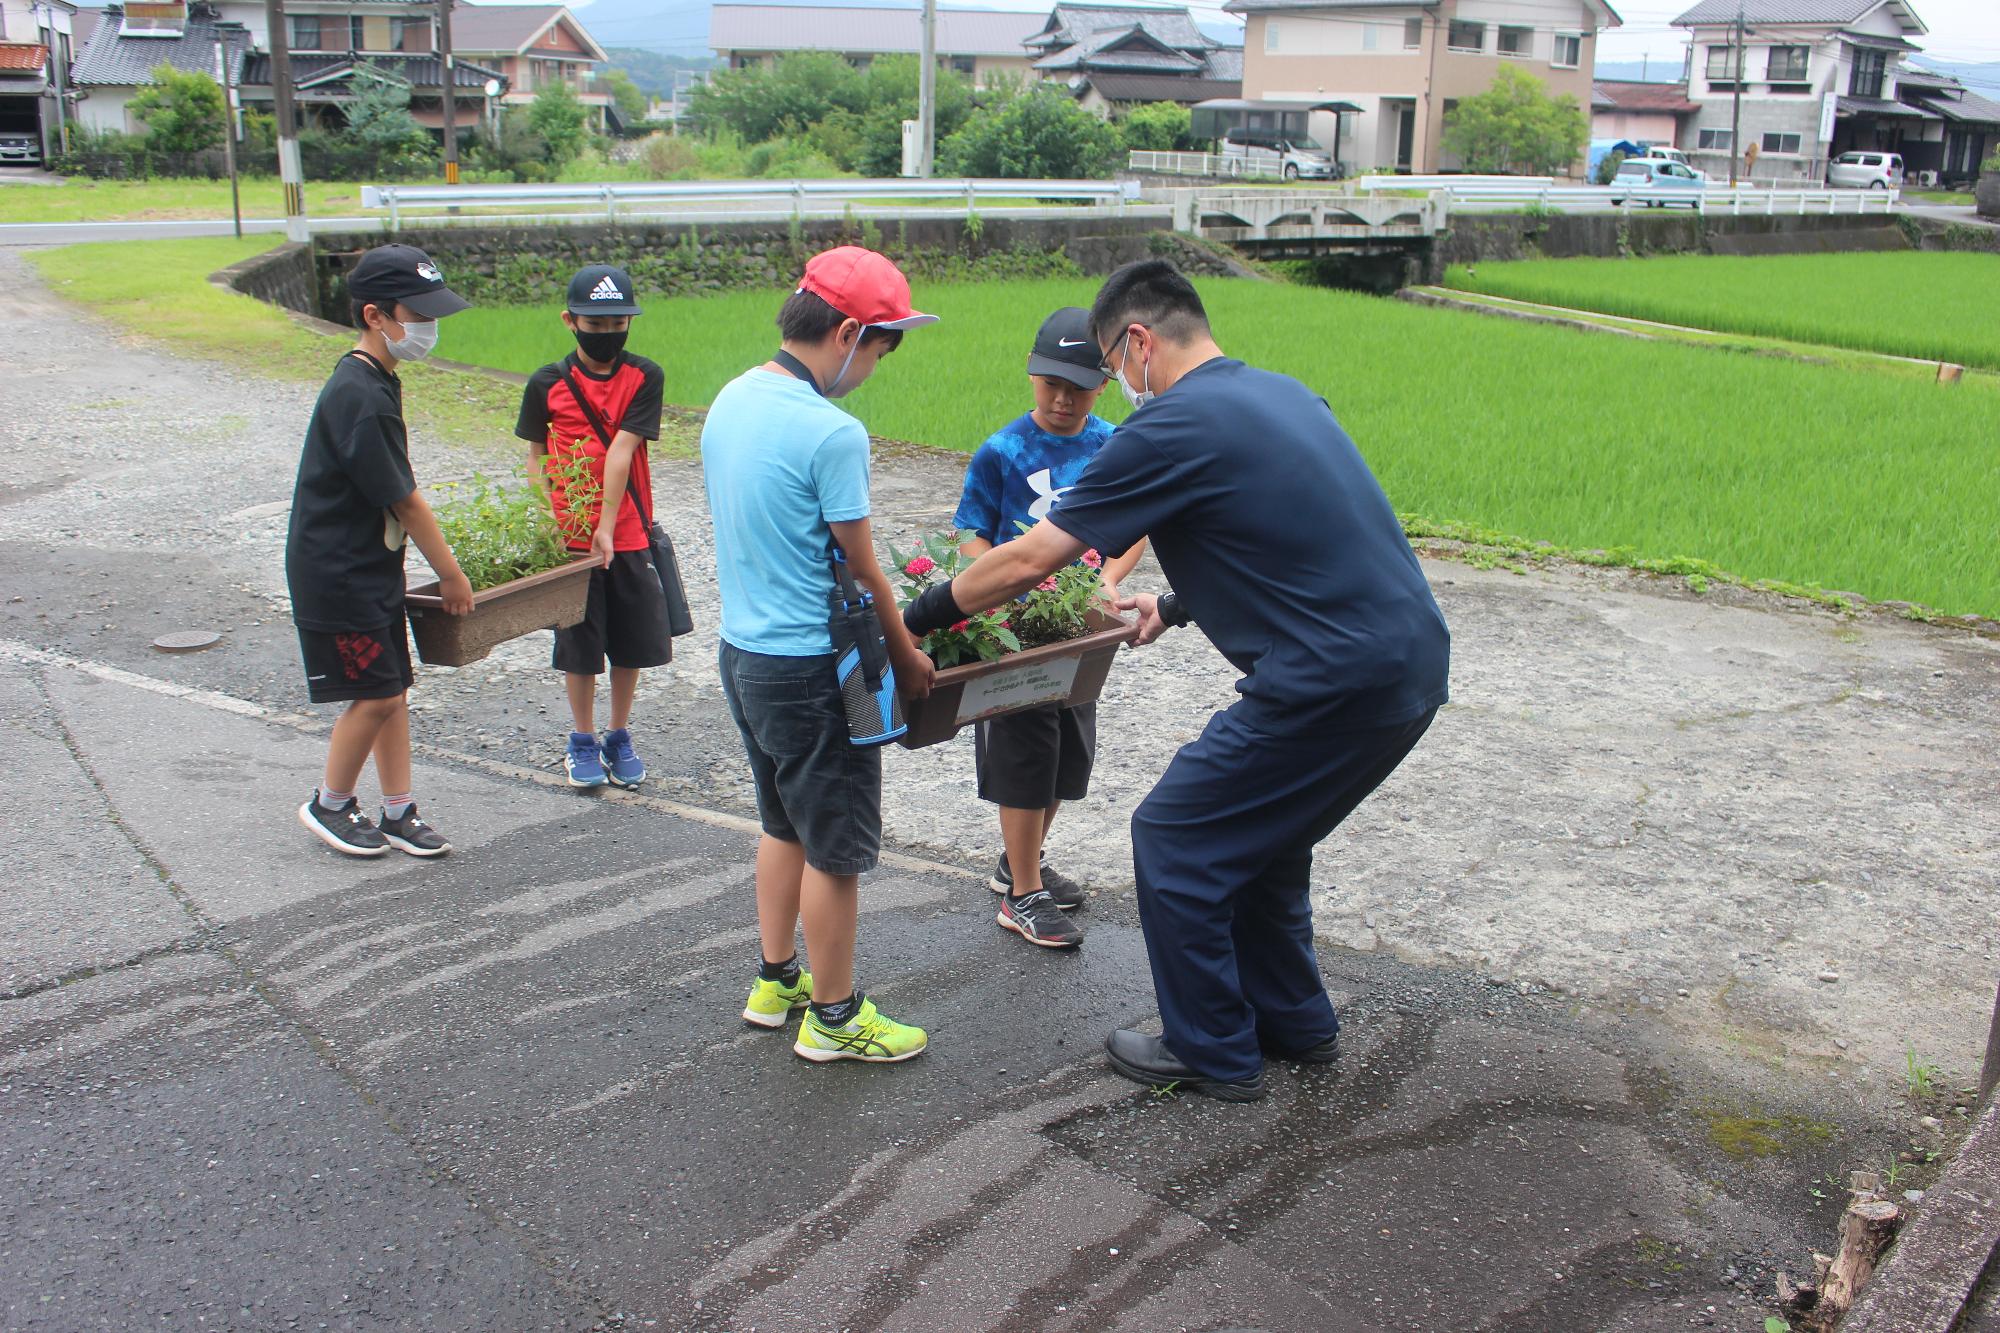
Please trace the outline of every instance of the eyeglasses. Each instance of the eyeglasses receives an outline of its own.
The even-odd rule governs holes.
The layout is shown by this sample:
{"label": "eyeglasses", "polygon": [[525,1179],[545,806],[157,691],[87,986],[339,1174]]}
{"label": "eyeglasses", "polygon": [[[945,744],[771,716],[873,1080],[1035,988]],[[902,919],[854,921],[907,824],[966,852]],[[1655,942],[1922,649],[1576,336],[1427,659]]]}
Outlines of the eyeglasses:
{"label": "eyeglasses", "polygon": [[[1116,355],[1127,339],[1134,325],[1128,324],[1125,329],[1107,352],[1099,367],[1100,371],[1108,378],[1112,378],[1118,373],[1111,364],[1111,358]],[[1150,328],[1150,326],[1138,325],[1135,327]]]}

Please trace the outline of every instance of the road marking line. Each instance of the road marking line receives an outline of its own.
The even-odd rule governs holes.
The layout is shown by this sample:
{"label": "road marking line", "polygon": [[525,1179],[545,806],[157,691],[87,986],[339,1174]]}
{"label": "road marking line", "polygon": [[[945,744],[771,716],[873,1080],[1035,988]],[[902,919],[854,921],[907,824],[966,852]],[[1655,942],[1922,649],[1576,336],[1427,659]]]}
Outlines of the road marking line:
{"label": "road marking line", "polygon": [[[202,688],[186,686],[108,664],[35,647],[16,640],[0,639],[0,660],[70,670],[112,683],[191,703],[244,718],[274,724],[307,734],[324,735],[329,725],[311,715],[266,707],[253,701]],[[630,804],[731,831],[761,836],[762,828],[756,819],[695,806],[649,794],[608,787],[596,789],[595,800]],[[567,777],[508,762],[460,752],[430,743],[412,742],[413,753],[481,771],[496,776],[569,792]],[[980,878],[965,868],[885,849],[880,856],[880,865],[919,873],[967,879]]]}

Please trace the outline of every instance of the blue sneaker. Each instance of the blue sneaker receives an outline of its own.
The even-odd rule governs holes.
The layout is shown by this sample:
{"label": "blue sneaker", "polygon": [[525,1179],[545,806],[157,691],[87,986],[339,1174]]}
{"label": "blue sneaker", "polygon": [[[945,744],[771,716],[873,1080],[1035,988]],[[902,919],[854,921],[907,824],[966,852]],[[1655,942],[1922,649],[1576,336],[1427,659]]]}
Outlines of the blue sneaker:
{"label": "blue sneaker", "polygon": [[610,782],[624,788],[635,788],[645,779],[646,771],[643,762],[637,755],[628,729],[620,728],[605,732],[602,739],[602,748]]}
{"label": "blue sneaker", "polygon": [[608,779],[597,738],[594,734],[571,732],[569,738],[565,762],[570,785],[579,788],[591,788],[605,785]]}

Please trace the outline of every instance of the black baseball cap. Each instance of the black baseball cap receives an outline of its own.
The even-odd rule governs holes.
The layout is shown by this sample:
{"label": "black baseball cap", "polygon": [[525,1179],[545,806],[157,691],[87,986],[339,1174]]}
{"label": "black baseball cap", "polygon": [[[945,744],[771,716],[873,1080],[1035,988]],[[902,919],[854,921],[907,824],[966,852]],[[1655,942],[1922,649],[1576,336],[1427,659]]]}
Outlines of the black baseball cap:
{"label": "black baseball cap", "polygon": [[637,316],[643,312],[636,302],[635,287],[627,273],[621,268],[610,265],[592,265],[579,270],[570,281],[567,296],[567,310],[574,315]]}
{"label": "black baseball cap", "polygon": [[438,319],[470,308],[470,303],[447,288],[439,268],[424,251],[413,246],[394,244],[374,248],[365,253],[348,275],[347,286],[352,299],[381,305],[399,302],[425,319]]}
{"label": "black baseball cap", "polygon": [[1083,389],[1097,389],[1106,382],[1098,346],[1090,331],[1088,311],[1077,307],[1066,307],[1057,310],[1045,320],[1038,331],[1027,365],[1030,375],[1059,378]]}

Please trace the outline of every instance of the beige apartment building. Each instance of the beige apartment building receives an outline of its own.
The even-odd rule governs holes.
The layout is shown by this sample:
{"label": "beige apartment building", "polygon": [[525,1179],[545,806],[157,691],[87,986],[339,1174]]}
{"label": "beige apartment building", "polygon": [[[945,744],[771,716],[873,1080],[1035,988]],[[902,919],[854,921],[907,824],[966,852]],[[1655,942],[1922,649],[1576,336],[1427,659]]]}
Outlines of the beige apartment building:
{"label": "beige apartment building", "polygon": [[1438,0],[1425,4],[1384,0],[1230,0],[1224,8],[1245,19],[1243,99],[1290,105],[1339,103],[1345,110],[1312,112],[1311,137],[1325,147],[1339,146],[1339,157],[1351,175],[1375,169],[1428,174],[1458,165],[1440,146],[1444,118],[1460,98],[1486,91],[1504,63],[1540,78],[1553,95],[1570,94],[1589,115],[1596,34],[1622,21],[1604,0]]}

